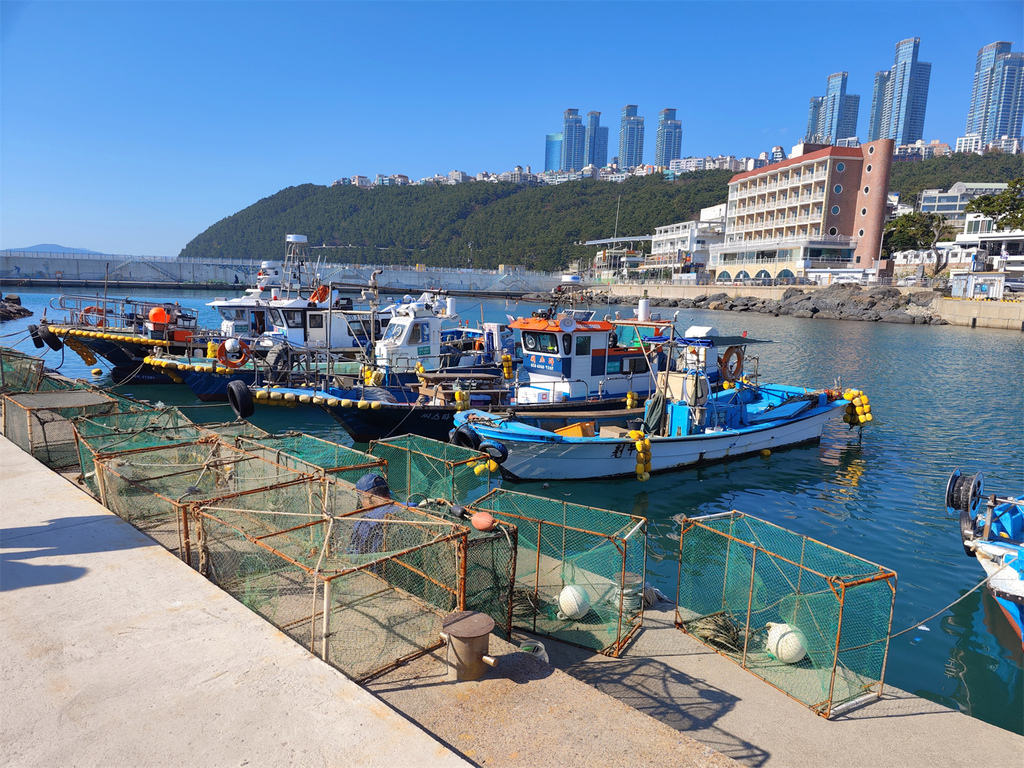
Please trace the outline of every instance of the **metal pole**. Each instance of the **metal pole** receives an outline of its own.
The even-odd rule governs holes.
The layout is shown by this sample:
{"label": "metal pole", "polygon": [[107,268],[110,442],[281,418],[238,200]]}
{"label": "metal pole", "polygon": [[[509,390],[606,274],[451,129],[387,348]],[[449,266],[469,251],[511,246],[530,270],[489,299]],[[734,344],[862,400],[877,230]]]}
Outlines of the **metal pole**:
{"label": "metal pole", "polygon": [[321,655],[323,661],[329,662],[329,639],[330,635],[331,593],[331,588],[332,580],[325,580],[324,584],[322,628],[321,639],[322,644]]}

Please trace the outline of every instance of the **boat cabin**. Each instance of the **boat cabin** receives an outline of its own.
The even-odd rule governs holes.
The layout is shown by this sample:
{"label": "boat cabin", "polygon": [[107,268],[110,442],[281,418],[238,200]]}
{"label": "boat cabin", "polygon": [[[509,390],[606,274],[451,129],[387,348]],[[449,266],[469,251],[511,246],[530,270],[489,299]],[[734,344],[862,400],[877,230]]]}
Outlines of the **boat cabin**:
{"label": "boat cabin", "polygon": [[526,404],[557,402],[595,397],[621,397],[632,391],[645,396],[655,389],[654,373],[666,366],[665,354],[655,345],[644,340],[672,333],[672,323],[668,321],[638,320],[579,320],[567,314],[560,314],[553,317],[541,316],[517,319],[510,327],[521,331],[523,360],[521,368],[528,377],[528,384],[518,386],[517,402]]}

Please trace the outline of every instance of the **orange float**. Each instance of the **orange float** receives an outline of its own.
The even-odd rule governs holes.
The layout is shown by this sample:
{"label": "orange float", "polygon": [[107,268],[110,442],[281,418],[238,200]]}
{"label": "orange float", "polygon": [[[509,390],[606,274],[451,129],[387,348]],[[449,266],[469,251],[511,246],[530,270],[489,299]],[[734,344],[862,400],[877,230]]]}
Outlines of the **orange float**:
{"label": "orange float", "polygon": [[330,295],[330,288],[326,285],[320,285],[313,293],[311,296],[311,300],[318,303],[322,303],[328,299]]}

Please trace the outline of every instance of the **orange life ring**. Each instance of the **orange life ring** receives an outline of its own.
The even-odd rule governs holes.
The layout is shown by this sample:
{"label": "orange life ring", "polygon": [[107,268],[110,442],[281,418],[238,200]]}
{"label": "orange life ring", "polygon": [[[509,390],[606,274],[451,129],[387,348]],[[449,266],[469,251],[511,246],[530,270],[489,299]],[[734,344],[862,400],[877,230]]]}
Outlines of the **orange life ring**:
{"label": "orange life ring", "polygon": [[88,306],[81,311],[79,315],[79,322],[84,325],[89,325],[99,327],[105,327],[105,309],[97,306]]}
{"label": "orange life ring", "polygon": [[311,294],[311,300],[318,303],[322,303],[328,299],[330,295],[330,288],[326,285],[321,285]]}
{"label": "orange life ring", "polygon": [[719,360],[719,369],[721,377],[724,381],[734,382],[743,376],[744,351],[742,346],[730,346]]}
{"label": "orange life ring", "polygon": [[251,351],[249,346],[243,339],[237,339],[238,350],[233,357],[227,348],[227,339],[219,345],[217,351],[217,360],[225,367],[232,369],[238,368],[246,364],[251,358]]}
{"label": "orange life ring", "polygon": [[483,339],[479,339],[475,341],[474,348],[477,351],[483,351],[485,348],[485,343]]}

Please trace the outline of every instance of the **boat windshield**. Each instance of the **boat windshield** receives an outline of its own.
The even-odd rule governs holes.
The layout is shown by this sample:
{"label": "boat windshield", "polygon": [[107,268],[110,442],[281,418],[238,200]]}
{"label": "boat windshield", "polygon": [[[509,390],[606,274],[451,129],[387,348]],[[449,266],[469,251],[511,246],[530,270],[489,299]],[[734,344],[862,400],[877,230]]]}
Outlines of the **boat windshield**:
{"label": "boat windshield", "polygon": [[392,321],[388,326],[385,334],[382,339],[382,341],[397,341],[402,334],[405,327],[405,323]]}
{"label": "boat windshield", "polygon": [[220,307],[219,312],[223,319],[234,322],[243,321],[246,319],[246,312],[244,308]]}
{"label": "boat windshield", "polygon": [[558,345],[556,335],[552,333],[530,332],[525,331],[522,333],[523,345],[528,352],[539,352],[553,354],[558,354]]}

